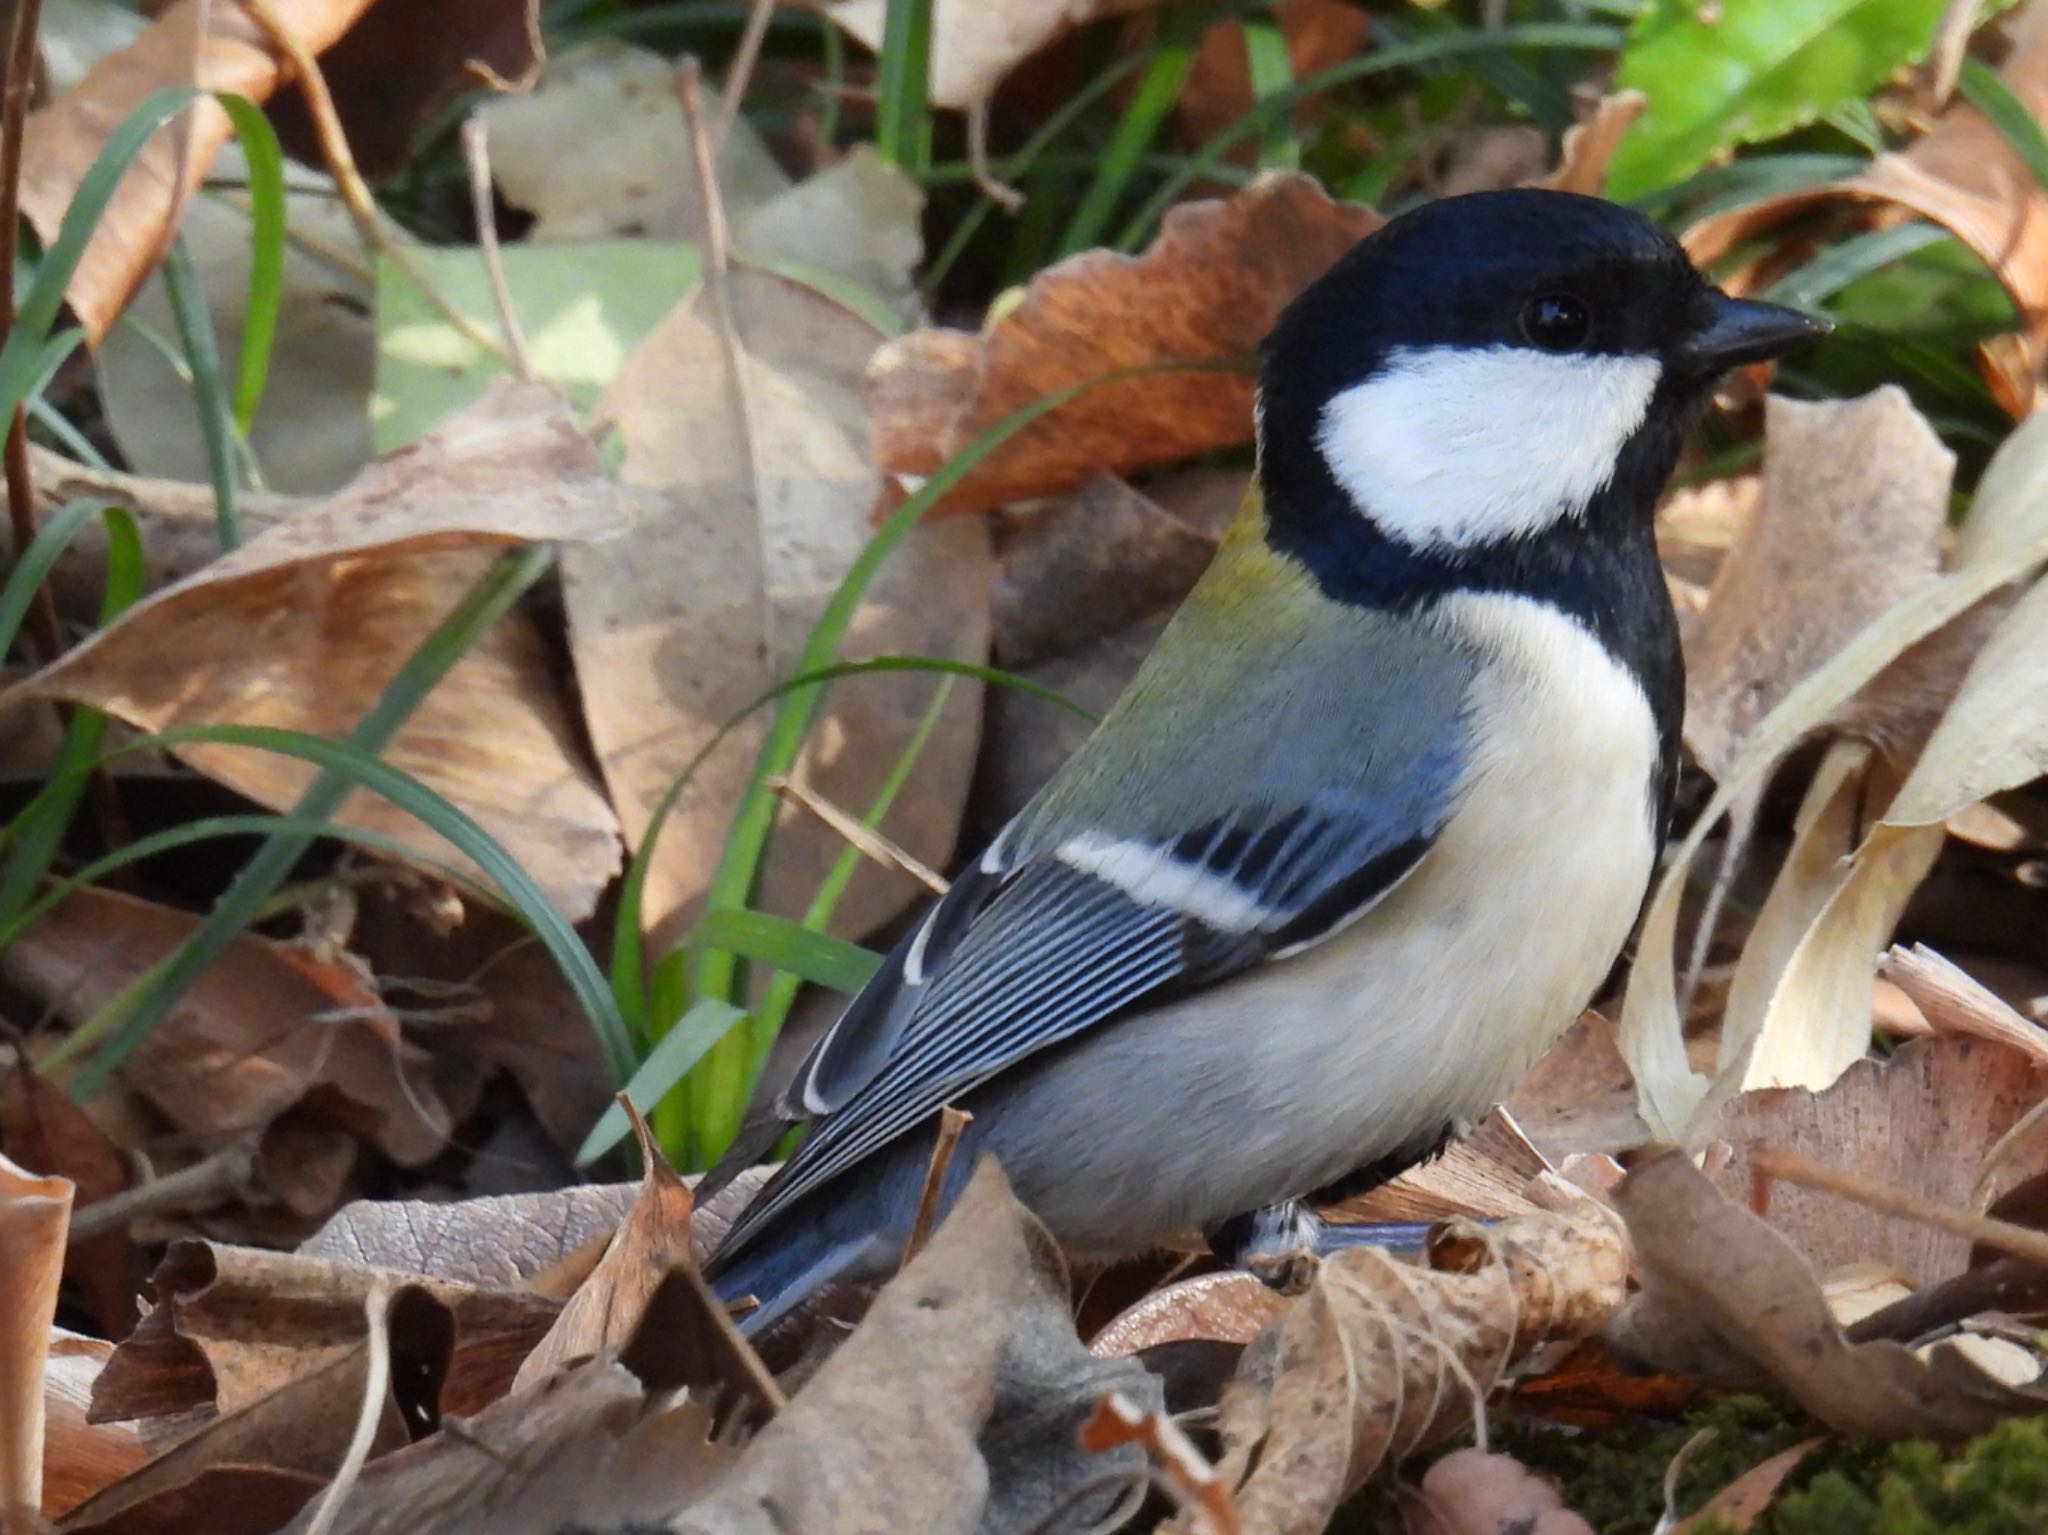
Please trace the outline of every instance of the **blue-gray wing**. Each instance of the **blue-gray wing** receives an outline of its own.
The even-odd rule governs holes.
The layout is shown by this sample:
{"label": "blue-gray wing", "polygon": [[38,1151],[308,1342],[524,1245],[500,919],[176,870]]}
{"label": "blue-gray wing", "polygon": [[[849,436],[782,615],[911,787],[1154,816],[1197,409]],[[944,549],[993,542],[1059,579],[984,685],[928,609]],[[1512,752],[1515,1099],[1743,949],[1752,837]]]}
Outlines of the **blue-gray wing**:
{"label": "blue-gray wing", "polygon": [[[1456,741],[1412,758],[1397,779],[1309,797],[1306,803],[1216,820],[1171,837],[1115,837],[1093,832],[1022,836],[1014,825],[898,948],[809,1058],[780,1107],[788,1118],[814,1122],[799,1150],[747,1209],[721,1246],[721,1259],[749,1244],[784,1210],[1013,1064],[1139,1004],[1162,1001],[1312,943],[1364,912],[1419,863],[1453,811],[1460,764]],[[1037,851],[1012,854],[1006,843],[1037,841]]]}

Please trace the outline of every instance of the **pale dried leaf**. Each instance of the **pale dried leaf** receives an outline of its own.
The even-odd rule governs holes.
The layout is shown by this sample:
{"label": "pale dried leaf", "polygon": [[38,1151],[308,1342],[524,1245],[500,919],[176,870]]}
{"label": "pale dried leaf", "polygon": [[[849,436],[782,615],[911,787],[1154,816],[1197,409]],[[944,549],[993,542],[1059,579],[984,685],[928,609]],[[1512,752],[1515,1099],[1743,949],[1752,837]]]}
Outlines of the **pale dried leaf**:
{"label": "pale dried leaf", "polygon": [[[23,147],[22,210],[46,245],[52,242],[83,178],[114,128],[158,88],[197,81],[210,90],[232,92],[262,103],[278,87],[285,69],[257,26],[234,0],[177,0],[132,44],[99,60],[76,86],[30,118]],[[138,284],[155,267],[176,230],[182,206],[230,136],[230,121],[222,109],[208,100],[189,109],[176,128],[158,134],[136,162],[99,221],[65,295],[71,308],[94,341],[107,334]],[[315,55],[337,41],[370,6],[373,0],[272,0],[279,18]]]}
{"label": "pale dried leaf", "polygon": [[1090,1351],[1104,1357],[1131,1355],[1162,1344],[1193,1340],[1247,1344],[1279,1318],[1287,1303],[1277,1290],[1245,1271],[1227,1271],[1180,1280],[1150,1293],[1121,1313],[1090,1340]]}
{"label": "pale dried leaf", "polygon": [[[1909,1042],[1884,1059],[1859,1061],[1822,1094],[1793,1088],[1748,1092],[1730,1102],[1716,1129],[1732,1152],[1715,1181],[1730,1198],[1747,1199],[1751,1189],[1751,1154],[1765,1147],[1788,1147],[1907,1193],[1955,1206],[1975,1207],[1983,1155],[2042,1097],[2048,1078],[2019,1050],[1962,1035],[1941,1035]],[[1930,1227],[1867,1215],[1819,1192],[1781,1184],[1770,1193],[1770,1214],[1775,1229],[1823,1272],[1861,1261],[1878,1261],[1921,1284],[1959,1272],[1968,1258],[1968,1242]],[[2044,1152],[2040,1148],[2001,1169],[1993,1193],[2006,1191],[2043,1166]]]}
{"label": "pale dried leaf", "polygon": [[1216,552],[1217,539],[1165,511],[1149,497],[1112,476],[1099,476],[1055,507],[1032,516],[1006,545],[992,600],[994,652],[1003,666],[1012,670],[1095,645],[1111,634],[1174,606],[1187,595]]}
{"label": "pale dried leaf", "polygon": [[577,1360],[624,1344],[639,1325],[650,1299],[674,1265],[691,1263],[692,1193],[656,1149],[641,1125],[641,1150],[647,1170],[630,1212],[619,1226],[597,1266],[572,1295],[551,1328],[522,1363],[512,1385],[515,1392],[531,1386]]}
{"label": "pale dried leaf", "polygon": [[345,1206],[298,1249],[299,1255],[499,1288],[525,1284],[615,1228],[633,1206],[636,1189],[630,1184],[584,1186],[546,1193],[478,1197],[454,1202],[430,1201],[360,1200]]}
{"label": "pale dried leaf", "polygon": [[1430,1270],[1400,1263],[1378,1248],[1348,1248],[1323,1261],[1312,1287],[1248,1350],[1222,1405],[1223,1470],[1236,1484],[1236,1503],[1246,1528],[1276,1535],[1321,1535],[1340,1502],[1378,1468],[1465,1419],[1509,1365],[1542,1343],[1586,1337],[1615,1313],[1624,1299],[1630,1257],[1614,1223],[1586,1208],[1566,1215],[1536,1214],[1485,1226],[1454,1221],[1432,1242]]}
{"label": "pale dried leaf", "polygon": [[1092,1359],[1072,1333],[1065,1276],[1052,1238],[1014,1198],[993,1161],[985,1160],[929,1244],[881,1294],[860,1327],[754,1441],[727,1479],[668,1527],[692,1535],[767,1535],[789,1529],[959,1532],[1033,1529],[1083,1485],[1102,1478],[1101,1490],[1062,1509],[1063,1522],[1082,1529],[1105,1512],[1129,1484],[1108,1476],[1120,1470],[1141,1479],[1143,1458],[1128,1448],[1098,1457],[1080,1451],[1075,1434],[1102,1393],[1120,1390],[1147,1411],[1161,1405],[1156,1380],[1132,1362]]}
{"label": "pale dried leaf", "polygon": [[1560,1165],[1573,1155],[1617,1153],[1645,1144],[1650,1134],[1637,1109],[1637,1091],[1633,1076],[1617,1045],[1613,1026],[1599,1013],[1588,1011],[1534,1064],[1504,1102],[1503,1108],[1546,1161]]}
{"label": "pale dried leaf", "polygon": [[439,1403],[448,1412],[470,1412],[503,1393],[520,1361],[553,1322],[559,1304],[540,1296],[318,1258],[185,1239],[172,1244],[153,1279],[158,1303],[116,1351],[94,1383],[93,1422],[168,1415],[208,1406],[225,1415],[265,1398],[359,1347],[365,1332],[364,1303],[374,1286],[403,1287],[429,1298],[452,1322],[453,1334]]}
{"label": "pale dried leaf", "polygon": [[1182,204],[1169,213],[1153,246],[1135,258],[1100,249],[1073,256],[1041,272],[980,338],[943,330],[920,331],[886,346],[875,357],[866,385],[878,460],[885,474],[927,476],[981,432],[1047,395],[1124,369],[1208,363],[1196,371],[1151,372],[1102,384],[1033,422],[983,459],[940,504],[944,511],[965,512],[1076,488],[1101,471],[1126,475],[1246,441],[1252,436],[1250,358],[1285,304],[1384,220],[1367,208],[1336,202],[1306,176],[1275,172],[1225,199]]}
{"label": "pale dried leaf", "polygon": [[1717,1520],[1739,1532],[1747,1532],[1769,1507],[1781,1485],[1823,1441],[1817,1437],[1796,1444],[1760,1462],[1715,1493],[1711,1498],[1672,1530],[1669,1535],[1697,1535],[1703,1526]]}
{"label": "pale dried leaf", "polygon": [[[375,292],[366,274],[374,262],[329,177],[288,162],[286,216],[292,237],[283,248],[282,290],[263,397],[247,437],[250,453],[269,491],[305,494],[332,493],[356,474],[373,455],[368,405],[376,360],[376,331],[369,312]],[[108,422],[126,467],[142,474],[203,483],[209,470],[198,402],[183,373],[182,353],[167,356],[159,338],[178,335],[175,316],[161,273],[140,285],[126,311],[139,324],[114,326],[94,353],[95,373]],[[224,359],[238,358],[246,328],[253,241],[246,200],[232,194],[194,198],[180,227]],[[222,153],[219,174],[228,182],[247,181],[246,161],[232,145]]]}
{"label": "pale dried leaf", "polygon": [[[934,0],[931,23],[932,53],[928,94],[934,106],[965,109],[987,101],[1009,69],[1066,31],[1097,18],[1156,5],[1160,0]],[[888,0],[822,0],[823,13],[872,50],[881,52]]]}
{"label": "pale dried leaf", "polygon": [[1934,1030],[1943,1033],[1972,1035],[2010,1047],[2028,1056],[2037,1066],[2048,1067],[2048,1032],[1950,961],[1921,943],[1909,948],[1895,946],[1887,952],[1879,974],[1904,992]]}
{"label": "pale dried leaf", "polygon": [[53,1520],[148,1461],[165,1447],[163,1437],[153,1436],[140,1424],[90,1424],[87,1417],[93,1382],[113,1348],[112,1343],[52,1327],[43,1378],[44,1427],[42,1513]]}
{"label": "pale dried leaf", "polygon": [[[605,39],[551,57],[534,91],[487,102],[479,109],[488,129],[492,175],[507,201],[535,217],[528,240],[550,242],[619,237],[702,240],[705,218],[686,121],[675,89],[675,65],[656,52]],[[715,166],[727,215],[737,217],[783,192],[791,184],[746,117],[740,116],[720,146]],[[716,89],[702,85],[706,120],[714,120],[721,109]]]}
{"label": "pale dried leaf", "polygon": [[[861,372],[880,337],[867,323],[808,287],[744,266],[729,274],[736,338],[724,338],[712,288],[684,301],[629,357],[598,410],[625,438],[624,481],[639,488],[631,538],[565,553],[565,596],[586,721],[630,838],[637,845],[666,789],[733,715],[787,675],[812,625],[870,535],[867,517],[878,487],[857,392]],[[986,528],[977,524],[915,530],[868,588],[841,653],[849,658],[886,653],[986,659],[989,564]],[[872,800],[935,693],[931,677],[895,672],[838,683],[796,775],[825,800],[861,813]],[[754,715],[702,767],[665,827],[648,878],[643,916],[650,931],[670,935],[716,867],[734,807],[751,777],[766,715]],[[950,856],[979,732],[980,687],[956,682],[939,725],[881,832],[931,865]],[[765,909],[799,916],[842,846],[835,835],[788,806],[762,881]],[[835,930],[856,937],[924,892],[905,874],[869,866],[839,903]]]}
{"label": "pale dried leaf", "polygon": [[1607,1330],[1609,1341],[1637,1359],[1726,1382],[1771,1380],[1820,1421],[1841,1432],[1860,1437],[1965,1439],[1986,1431],[2002,1413],[2040,1412],[2044,1399],[1989,1378],[1952,1349],[1940,1347],[1925,1362],[1892,1342],[1849,1344],[1835,1323],[1807,1262],[1763,1219],[1724,1199],[1682,1153],[1666,1153],[1634,1169],[1616,1194],[1634,1240],[1643,1289]]}
{"label": "pale dried leaf", "polygon": [[1900,599],[1936,580],[1955,459],[1900,388],[1888,386],[1851,401],[1801,402],[1774,396],[1767,401],[1761,509],[1715,575],[1705,612],[1687,631],[1686,739],[1703,767],[1720,778],[1752,728],[1804,676]]}
{"label": "pale dried leaf", "polygon": [[[352,728],[419,644],[507,544],[607,537],[623,528],[594,448],[556,398],[535,386],[502,385],[425,440],[373,464],[351,485],[136,606],[52,665],[0,697],[0,707],[24,697],[62,697],[89,703],[148,731],[201,722],[282,726],[335,737]],[[620,863],[617,822],[585,763],[540,632],[526,615],[513,612],[480,641],[421,704],[384,754],[389,762],[440,791],[489,830],[574,920],[588,914]],[[297,759],[240,747],[188,744],[176,755],[246,796],[281,811],[296,802],[316,770]],[[464,862],[443,840],[383,800],[358,791],[337,812],[339,822],[383,831],[445,862]]]}
{"label": "pale dried leaf", "polygon": [[0,1523],[12,1524],[17,1510],[40,1510],[43,1501],[44,1371],[63,1264],[65,1240],[74,1189],[68,1178],[35,1176],[0,1156],[0,1273],[8,1276],[0,1307]]}
{"label": "pale dried leaf", "polygon": [[1781,703],[1757,724],[1683,842],[1672,852],[1644,916],[1616,1034],[1641,1090],[1644,1116],[1653,1129],[1666,1136],[1680,1136],[1711,1088],[1686,1057],[1674,977],[1677,918],[1699,851],[1735,801],[1754,792],[1787,750],[1839,710],[1900,654],[2048,558],[2048,521],[2038,503],[2018,504],[2048,471],[2048,413],[2020,425],[1994,457],[1980,489],[1977,511],[1997,531],[1944,578],[1909,595],[1793,687]]}
{"label": "pale dried leaf", "polygon": [[1623,136],[1648,105],[1648,98],[1640,91],[1629,89],[1600,97],[1585,121],[1567,130],[1562,141],[1560,163],[1555,170],[1535,184],[1544,187],[1591,196],[1599,195],[1605,183],[1607,169]]}
{"label": "pale dried leaf", "polygon": [[[555,1535],[564,1530],[653,1529],[696,1497],[731,1461],[734,1452],[711,1441],[712,1414],[700,1401],[653,1402],[632,1375],[617,1363],[598,1361],[551,1377],[366,1467],[328,1535],[379,1535],[401,1527],[411,1535]],[[303,1518],[282,1535],[306,1529]]]}

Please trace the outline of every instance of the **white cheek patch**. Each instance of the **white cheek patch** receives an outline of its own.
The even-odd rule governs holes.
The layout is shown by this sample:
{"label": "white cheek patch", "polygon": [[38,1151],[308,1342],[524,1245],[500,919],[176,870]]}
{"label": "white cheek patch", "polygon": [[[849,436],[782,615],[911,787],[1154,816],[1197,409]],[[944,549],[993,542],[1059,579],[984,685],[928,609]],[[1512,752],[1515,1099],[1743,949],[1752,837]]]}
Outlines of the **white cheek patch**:
{"label": "white cheek patch", "polygon": [[1324,407],[1316,441],[1332,472],[1363,513],[1391,535],[1416,548],[1463,548],[1528,535],[1580,514],[1611,476],[1619,451],[1643,421],[1662,371],[1655,357],[1549,353],[1523,347],[1396,349],[1382,373],[1333,397]]}

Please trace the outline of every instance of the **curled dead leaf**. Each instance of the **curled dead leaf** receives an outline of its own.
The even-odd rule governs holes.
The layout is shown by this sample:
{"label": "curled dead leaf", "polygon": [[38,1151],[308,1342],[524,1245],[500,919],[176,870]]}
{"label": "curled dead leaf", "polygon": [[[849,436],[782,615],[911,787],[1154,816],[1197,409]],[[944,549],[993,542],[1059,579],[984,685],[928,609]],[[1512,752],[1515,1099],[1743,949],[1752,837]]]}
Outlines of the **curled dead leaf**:
{"label": "curled dead leaf", "polygon": [[[248,1139],[317,1092],[319,1117],[361,1136],[401,1164],[416,1165],[445,1148],[450,1123],[419,1051],[402,1040],[396,1019],[364,976],[348,963],[326,961],[291,944],[244,933],[191,988],[179,1009],[145,1037],[121,1067],[120,1081],[203,1145]],[[104,889],[88,888],[77,892],[0,953],[0,973],[65,1019],[80,1023],[182,943],[201,921],[196,915]]]}
{"label": "curled dead leaf", "polygon": [[1542,1342],[1587,1337],[1622,1305],[1630,1258],[1611,1220],[1589,1209],[1565,1215],[1535,1214],[1487,1226],[1450,1222],[1432,1248],[1433,1269],[1417,1269],[1374,1247],[1343,1250],[1323,1262],[1312,1286],[1248,1351],[1222,1405],[1223,1471],[1235,1484],[1236,1505],[1248,1528],[1280,1535],[1321,1535],[1339,1503],[1378,1467],[1466,1418],[1508,1365]]}
{"label": "curled dead leaf", "polygon": [[1843,1433],[1881,1439],[1924,1438],[1959,1440],[1985,1432],[2003,1414],[2041,1411],[2048,1397],[1993,1381],[1949,1346],[1938,1347],[1925,1361],[1895,1343],[1846,1341],[1804,1259],[1762,1218],[1723,1198],[1683,1154],[1669,1151],[1637,1167],[1615,1193],[1636,1248],[1643,1290],[1607,1330],[1608,1340],[1638,1359],[1723,1381],[1772,1381],[1821,1422]]}
{"label": "curled dead leaf", "polygon": [[866,393],[881,469],[893,475],[928,475],[984,430],[1045,395],[1126,369],[1202,364],[1200,370],[1157,372],[1101,384],[1022,429],[980,462],[941,503],[941,512],[968,512],[1078,487],[1099,472],[1127,474],[1247,441],[1252,434],[1250,357],[1286,303],[1384,220],[1367,208],[1337,202],[1306,176],[1275,172],[1225,199],[1184,204],[1169,213],[1154,245],[1135,258],[1104,250],[1081,253],[1041,272],[981,337],[945,330],[920,331],[882,347],[868,370]]}
{"label": "curled dead leaf", "polygon": [[[559,400],[536,386],[503,384],[420,443],[378,461],[335,497],[313,504],[188,577],[146,599],[50,666],[0,696],[0,708],[25,698],[58,697],[92,704],[144,730],[222,723],[275,726],[338,737],[367,713],[396,672],[505,545],[602,538],[624,530],[594,447]],[[491,832],[574,920],[587,915],[621,862],[617,823],[585,761],[540,632],[516,611],[489,632],[424,700],[386,751],[386,760],[443,793]],[[259,803],[284,811],[296,802],[316,770],[300,760],[240,747],[187,743],[175,755]],[[337,812],[339,822],[380,831],[443,862],[465,863],[443,840],[384,800],[358,792]]]}

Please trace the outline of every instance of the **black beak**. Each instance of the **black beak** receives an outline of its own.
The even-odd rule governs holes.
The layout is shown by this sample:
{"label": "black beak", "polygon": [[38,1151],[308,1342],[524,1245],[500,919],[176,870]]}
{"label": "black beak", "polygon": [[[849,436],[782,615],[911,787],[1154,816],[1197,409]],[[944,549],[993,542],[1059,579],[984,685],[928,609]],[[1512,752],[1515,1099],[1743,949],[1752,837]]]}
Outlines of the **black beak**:
{"label": "black beak", "polygon": [[1716,376],[1736,366],[1773,359],[1831,333],[1833,322],[1787,307],[1758,301],[1731,298],[1716,291],[1712,296],[1710,318],[1679,350],[1681,364],[1702,377]]}

